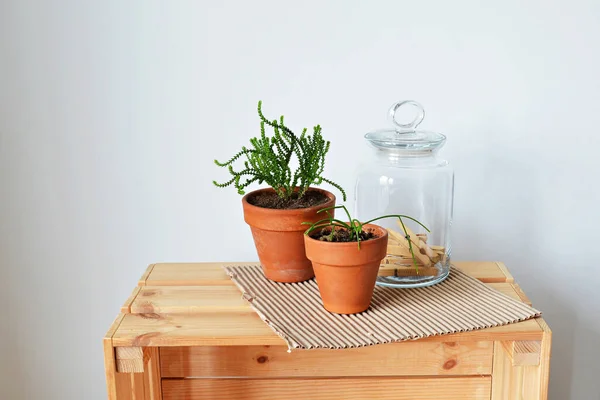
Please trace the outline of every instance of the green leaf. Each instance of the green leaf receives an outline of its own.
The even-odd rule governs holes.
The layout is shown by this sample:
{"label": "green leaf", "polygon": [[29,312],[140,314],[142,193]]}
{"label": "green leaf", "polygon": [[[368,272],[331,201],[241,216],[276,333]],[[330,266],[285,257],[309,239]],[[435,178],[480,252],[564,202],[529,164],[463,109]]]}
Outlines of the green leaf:
{"label": "green leaf", "polygon": [[[249,140],[251,147],[242,146],[242,150],[225,162],[214,161],[217,166],[226,167],[232,179],[222,184],[212,181],[216,186],[223,187],[234,185],[240,194],[244,193],[244,188],[256,181],[270,185],[282,198],[287,199],[293,195],[294,188],[298,187],[300,196],[303,196],[311,185],[319,185],[326,182],[340,191],[345,202],[346,198],[345,191],[337,184],[322,176],[325,165],[325,158],[331,142],[322,139],[322,129],[320,125],[314,126],[312,135],[307,135],[307,129],[303,128],[300,138],[285,125],[284,116],[273,120],[266,119],[262,111],[262,101],[259,101],[257,107],[260,123],[260,135]],[[239,171],[234,168],[234,163],[243,155],[246,159],[242,162],[244,169]],[[266,126],[271,127],[274,132],[273,136],[267,136]],[[240,176],[249,176],[245,181],[240,180]],[[291,164],[299,166],[292,171]]]}

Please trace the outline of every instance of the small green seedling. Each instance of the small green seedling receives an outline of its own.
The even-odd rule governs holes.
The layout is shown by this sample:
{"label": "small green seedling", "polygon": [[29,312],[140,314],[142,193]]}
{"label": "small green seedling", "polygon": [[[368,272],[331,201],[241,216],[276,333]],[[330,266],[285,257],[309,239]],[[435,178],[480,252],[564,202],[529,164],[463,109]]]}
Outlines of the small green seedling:
{"label": "small green seedling", "polygon": [[[363,230],[364,225],[386,218],[398,218],[405,235],[416,271],[418,272],[418,267],[409,235],[402,219],[405,218],[413,221],[420,225],[428,232],[431,232],[427,227],[417,220],[409,216],[403,215],[385,215],[369,220],[365,222],[361,222],[351,216],[347,208],[343,205],[330,207],[319,210],[317,213],[325,212],[329,218],[322,219],[313,223],[309,222],[303,222],[304,225],[311,225],[305,232],[306,236],[319,228],[332,228],[329,237],[325,236],[325,240],[333,241],[336,227],[344,229],[350,234],[351,241],[356,240],[360,250],[360,235]],[[343,209],[348,217],[348,223],[335,218],[328,212],[333,209]]]}

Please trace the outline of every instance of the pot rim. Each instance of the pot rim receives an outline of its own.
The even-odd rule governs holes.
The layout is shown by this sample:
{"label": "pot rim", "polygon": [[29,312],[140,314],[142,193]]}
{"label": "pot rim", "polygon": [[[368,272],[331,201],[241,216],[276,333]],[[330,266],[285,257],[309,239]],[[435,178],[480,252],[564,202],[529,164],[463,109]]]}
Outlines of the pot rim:
{"label": "pot rim", "polygon": [[[363,225],[363,228],[372,228],[380,230],[382,234],[376,238],[363,241],[360,242],[362,246],[368,244],[374,244],[384,239],[389,235],[386,229],[379,225],[370,223]],[[304,232],[305,240],[309,240],[319,244],[321,246],[329,246],[346,247],[350,245],[353,246],[358,247],[358,242],[354,241],[350,242],[335,242],[321,241],[313,238]]]}
{"label": "pot rim", "polygon": [[[276,192],[273,188],[269,187],[254,190],[245,194],[242,199],[243,206],[249,209],[261,210],[267,212],[290,213],[296,213],[300,211],[310,211],[314,209],[319,209],[326,208],[328,203],[333,202],[334,206],[336,202],[336,198],[333,193],[321,188],[315,187],[309,187],[306,191],[315,191],[323,193],[329,200],[321,204],[308,207],[301,208],[287,209],[279,209],[262,207],[254,205],[248,202],[248,198],[251,196],[261,192]],[[298,186],[294,189],[297,190]]]}

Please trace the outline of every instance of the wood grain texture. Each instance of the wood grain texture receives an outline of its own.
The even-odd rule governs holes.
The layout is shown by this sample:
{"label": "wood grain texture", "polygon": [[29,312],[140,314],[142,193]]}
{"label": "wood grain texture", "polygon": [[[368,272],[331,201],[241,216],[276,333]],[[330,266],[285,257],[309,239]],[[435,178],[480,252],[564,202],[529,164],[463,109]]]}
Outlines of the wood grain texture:
{"label": "wood grain texture", "polygon": [[121,313],[130,313],[131,311],[131,305],[137,296],[140,291],[141,287],[139,286],[135,288],[134,289],[131,294],[125,302],[121,308]]}
{"label": "wood grain texture", "polygon": [[[258,345],[285,345],[284,341],[278,336],[253,312],[235,313],[172,314],[126,314],[119,328],[113,337],[113,346],[207,346]],[[543,331],[534,319],[521,322],[492,328],[454,334],[424,338],[419,341],[448,342],[511,340],[541,340]]]}
{"label": "wood grain texture", "polygon": [[144,393],[145,395],[144,400],[162,400],[162,392],[160,364],[160,353],[159,348],[154,347],[144,349]]}
{"label": "wood grain texture", "polygon": [[133,300],[130,308],[132,313],[144,313],[148,314],[155,313],[193,313],[214,312],[218,313],[223,312],[246,312],[251,309],[250,305],[242,299],[239,289],[234,286],[143,286],[140,290],[136,298]]}
{"label": "wood grain texture", "polygon": [[[238,289],[232,286],[166,286],[160,287],[146,286],[141,288],[131,305],[132,314],[127,315],[113,340],[116,346],[151,346],[242,345],[280,345],[283,341],[265,325],[246,302],[242,300]],[[445,339],[446,336],[423,339],[434,341],[453,341],[522,340],[541,340],[542,330],[537,323],[530,320],[515,324],[454,335],[460,338]],[[512,283],[491,283],[490,286],[515,299],[521,298]]]}
{"label": "wood grain texture", "polygon": [[160,351],[162,377],[174,378],[193,377],[339,377],[384,376],[457,375],[491,375],[493,342],[437,343],[406,342],[343,350],[316,350],[287,352],[287,348],[283,346],[188,347],[163,347]]}
{"label": "wood grain texture", "polygon": [[[512,343],[495,342],[494,346],[494,353],[492,379],[492,391],[491,400],[546,400],[548,396],[548,382],[550,359],[550,332],[544,329],[544,337],[541,342],[540,347],[540,361],[539,365],[515,365],[511,351],[515,349]],[[542,326],[546,324],[540,317],[537,322]]]}
{"label": "wood grain texture", "polygon": [[144,286],[146,283],[146,281],[150,275],[154,268],[154,266],[157,264],[150,264],[145,271],[138,282],[138,286]]}
{"label": "wood grain texture", "polygon": [[155,264],[154,268],[146,281],[146,285],[161,286],[174,286],[181,285],[190,286],[235,285],[223,270],[223,266],[236,264],[249,265],[260,265],[256,262],[244,262],[242,263],[165,263]]}
{"label": "wood grain texture", "polygon": [[144,360],[143,373],[116,373],[116,390],[117,400],[162,400],[162,390],[159,366],[159,352],[158,348],[145,348],[143,359]]}
{"label": "wood grain texture", "polygon": [[506,278],[506,282],[510,283],[514,283],[515,282],[513,277],[504,263],[497,261],[496,260],[496,264],[505,276]]}
{"label": "wood grain texture", "polygon": [[116,400],[145,400],[144,376],[140,373],[116,373]]}
{"label": "wood grain texture", "polygon": [[[226,265],[257,265],[257,263],[184,263],[180,264],[151,264],[139,282],[140,287],[130,297],[104,338],[105,366],[109,400],[230,399],[388,399],[489,399],[496,400],[525,399],[530,400],[547,399],[551,344],[551,332],[544,320],[540,318],[496,328],[430,338],[414,341],[347,350],[313,350],[288,353],[284,342],[268,328],[243,300],[222,267]],[[503,263],[490,262],[452,262],[460,269],[512,298],[531,304]],[[115,346],[143,347],[143,373],[117,373]],[[539,344],[539,365],[512,365],[514,359],[505,350],[506,342],[534,341]],[[218,379],[226,376],[247,377],[251,379]],[[178,379],[184,376],[207,377],[203,379]],[[531,348],[527,346],[522,349],[525,354],[531,354]],[[410,373],[411,377],[397,378]]]}
{"label": "wood grain texture", "polygon": [[[139,285],[166,286],[191,286],[234,285],[223,269],[224,266],[231,265],[260,265],[256,262],[217,262],[215,263],[162,263],[152,264],[140,281]],[[512,276],[507,277],[502,268],[504,264],[495,262],[475,261],[476,262],[453,261],[453,264],[468,274],[483,282],[487,283],[496,282],[496,283],[507,282],[508,279],[512,280]]]}
{"label": "wood grain texture", "polygon": [[513,286],[521,301],[531,306],[532,304],[531,300],[528,297],[524,292],[520,286],[516,283],[514,283]]}
{"label": "wood grain texture", "polygon": [[[243,313],[255,314],[249,304],[242,300],[238,289],[232,286],[164,286],[160,287],[150,286],[139,288],[138,294],[129,307],[134,314],[142,314],[141,319],[159,319],[163,317],[159,314],[175,314],[220,313],[231,312],[238,316]],[[488,285],[514,299],[520,300],[521,296],[513,284],[505,283],[492,283]],[[148,324],[140,324],[140,325],[147,328]],[[148,332],[139,332],[140,336]]]}
{"label": "wood grain texture", "polygon": [[124,314],[119,314],[110,327],[103,339],[103,346],[104,356],[105,372],[108,400],[117,400],[116,362],[115,353],[112,341],[112,337],[123,320]]}
{"label": "wood grain texture", "polygon": [[485,283],[498,283],[507,282],[507,276],[501,268],[500,263],[488,261],[452,261],[452,264],[471,276]]}
{"label": "wood grain texture", "polygon": [[238,313],[169,314],[126,314],[121,325],[113,337],[113,346],[184,346],[207,345],[213,346],[226,345],[285,345],[284,341],[278,336],[253,312]]}
{"label": "wood grain texture", "polygon": [[112,347],[112,343],[111,338],[104,338],[103,341],[104,361],[105,371],[105,376],[107,391],[107,396],[108,400],[118,400],[117,397],[116,384],[117,386],[116,377],[116,364],[114,352],[114,348]]}
{"label": "wood grain texture", "polygon": [[116,347],[115,350],[116,366],[117,372],[126,373],[144,373],[144,358],[143,349],[140,347]]}
{"label": "wood grain texture", "polygon": [[[113,323],[103,339],[107,390],[108,400],[162,400],[160,373],[159,366],[159,350],[156,348],[151,349],[131,348],[115,348],[113,343],[112,338],[126,315],[120,313]],[[135,367],[131,367],[140,373],[121,372],[117,372],[117,365],[119,356],[122,362],[127,359],[135,360]],[[141,356],[143,364],[141,368],[138,363]],[[123,368],[128,370],[129,366]]]}
{"label": "wood grain texture", "polygon": [[542,399],[540,391],[541,387],[541,383],[539,373],[539,367],[527,366],[513,366],[511,356],[507,350],[507,346],[500,342],[496,342],[494,350],[493,372],[492,379],[492,393],[491,400],[537,400]]}
{"label": "wood grain texture", "polygon": [[490,400],[490,377],[456,377],[454,378],[379,378],[307,379],[169,379],[163,380],[163,400],[181,400],[200,399],[223,400],[260,400],[264,399],[275,400],[301,399],[306,400],[377,400],[440,400]]}
{"label": "wood grain texture", "polygon": [[510,341],[506,342],[503,342],[504,347],[511,359],[513,366],[539,365],[541,352],[541,341]]}
{"label": "wood grain texture", "polygon": [[523,399],[519,395],[518,381],[519,377],[515,372],[509,355],[504,346],[501,342],[496,342],[494,345],[493,372],[492,377],[491,396],[491,400],[512,400]]}
{"label": "wood grain texture", "polygon": [[542,318],[537,318],[536,320],[543,332],[543,336],[541,344],[540,359],[540,364],[538,368],[539,378],[539,384],[540,388],[539,392],[540,396],[539,395],[540,400],[546,400],[548,397],[548,392],[550,369],[552,339],[552,332],[550,328]]}
{"label": "wood grain texture", "polygon": [[[520,296],[516,289],[515,284],[509,283],[487,283],[488,286],[504,294],[513,299],[523,302],[523,300]],[[527,304],[530,305],[532,304]]]}
{"label": "wood grain texture", "polygon": [[[231,312],[235,313],[254,312],[249,304],[242,299],[239,289],[233,286],[146,286],[137,288],[137,294],[127,308],[127,312],[138,314],[173,314],[218,313]],[[506,283],[488,283],[489,286],[516,300],[522,301],[522,296],[514,284]]]}
{"label": "wood grain texture", "polygon": [[112,339],[113,336],[122,322],[123,318],[124,318],[125,314],[121,313],[119,313],[112,323],[104,337],[104,339]]}

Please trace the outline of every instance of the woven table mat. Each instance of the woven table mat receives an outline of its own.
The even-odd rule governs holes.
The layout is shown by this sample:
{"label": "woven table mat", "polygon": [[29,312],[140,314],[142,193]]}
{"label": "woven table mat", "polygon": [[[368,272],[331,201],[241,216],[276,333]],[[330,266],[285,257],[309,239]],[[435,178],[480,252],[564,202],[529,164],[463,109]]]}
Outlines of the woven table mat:
{"label": "woven table mat", "polygon": [[315,279],[300,283],[276,283],[265,278],[259,266],[230,266],[225,268],[228,274],[242,292],[243,297],[271,329],[286,341],[289,349],[304,349],[325,348],[336,349],[360,347],[474,330],[509,324],[540,316],[540,312],[489,287],[458,269],[453,267],[448,278],[439,284],[425,288],[399,289],[376,286],[370,309],[359,314],[343,315],[328,312],[323,307]]}

